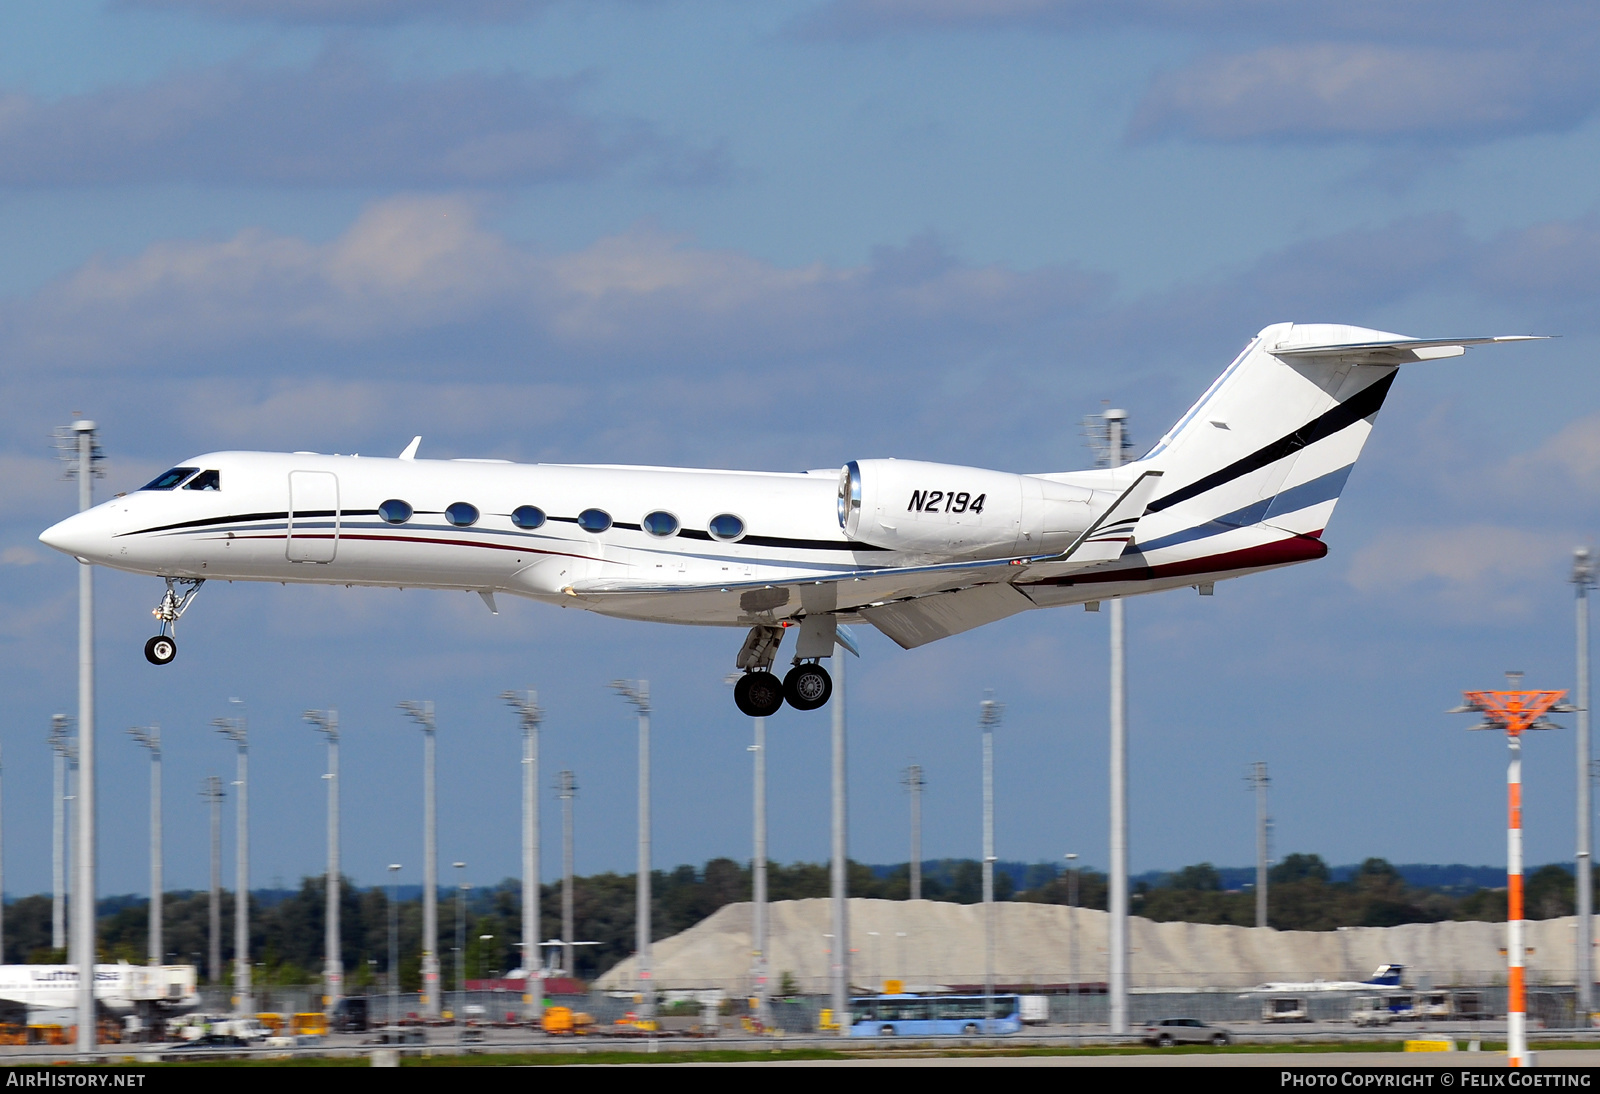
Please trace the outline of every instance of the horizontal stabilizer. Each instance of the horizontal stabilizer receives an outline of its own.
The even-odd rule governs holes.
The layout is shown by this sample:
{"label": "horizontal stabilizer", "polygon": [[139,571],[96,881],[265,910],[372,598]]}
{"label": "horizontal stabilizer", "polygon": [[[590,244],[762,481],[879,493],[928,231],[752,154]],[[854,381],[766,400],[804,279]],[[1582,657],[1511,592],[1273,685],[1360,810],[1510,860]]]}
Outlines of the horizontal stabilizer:
{"label": "horizontal stabilizer", "polygon": [[1300,345],[1281,343],[1267,352],[1277,357],[1335,357],[1356,359],[1359,363],[1382,364],[1395,364],[1460,356],[1468,346],[1537,340],[1550,336],[1515,335],[1505,336],[1432,339],[1411,339],[1401,338],[1363,342]]}

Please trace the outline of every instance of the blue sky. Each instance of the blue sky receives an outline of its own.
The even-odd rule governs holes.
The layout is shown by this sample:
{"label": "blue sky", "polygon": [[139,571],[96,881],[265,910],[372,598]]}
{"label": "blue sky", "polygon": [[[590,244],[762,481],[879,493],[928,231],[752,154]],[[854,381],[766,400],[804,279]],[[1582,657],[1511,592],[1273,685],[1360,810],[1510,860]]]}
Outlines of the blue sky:
{"label": "blue sky", "polygon": [[[0,10],[0,575],[7,891],[49,887],[49,714],[74,707],[74,568],[34,538],[76,504],[47,439],[76,410],[100,421],[110,464],[100,494],[133,487],[188,454],[227,448],[395,453],[420,432],[424,455],[803,469],[886,455],[1029,471],[1084,466],[1079,420],[1110,402],[1128,408],[1136,440],[1156,438],[1257,329],[1275,321],[1347,322],[1423,336],[1541,332],[1563,337],[1405,369],[1330,527],[1325,561],[1129,605],[1134,870],[1249,861],[1254,849],[1245,765],[1270,763],[1276,851],[1431,862],[1502,860],[1503,745],[1441,712],[1514,667],[1538,687],[1572,683],[1570,549],[1594,537],[1600,490],[1600,311],[1600,18],[1591,5],[1157,0],[806,0],[758,5],[688,0],[61,0]],[[441,855],[483,883],[517,872],[517,727],[499,692],[536,686],[546,709],[544,783],[567,766],[578,774],[579,870],[633,868],[633,723],[605,681],[646,676],[656,696],[656,865],[749,855],[748,729],[726,694],[734,634],[623,623],[504,600],[498,618],[465,594],[209,586],[183,624],[180,660],[156,671],[140,655],[158,582],[108,573],[99,578],[103,892],[144,889],[145,758],[123,730],[158,721],[166,734],[169,883],[203,886],[207,862],[200,778],[231,771],[229,745],[207,726],[240,697],[252,722],[254,882],[294,881],[322,864],[322,748],[300,711],[334,704],[345,722],[345,863],[368,884],[392,861],[420,867],[420,741],[394,704],[433,698],[440,723]],[[909,653],[870,631],[850,672],[853,854],[880,863],[906,857],[905,764],[927,768],[927,854],[976,855],[980,843],[977,705],[987,687],[1008,705],[997,745],[998,851],[1006,859],[1106,858],[1105,616],[1035,612]],[[828,716],[785,712],[770,723],[775,858],[826,855]],[[1570,728],[1527,748],[1529,859],[1570,858],[1574,777]],[[545,876],[557,865],[556,803],[546,793]]]}

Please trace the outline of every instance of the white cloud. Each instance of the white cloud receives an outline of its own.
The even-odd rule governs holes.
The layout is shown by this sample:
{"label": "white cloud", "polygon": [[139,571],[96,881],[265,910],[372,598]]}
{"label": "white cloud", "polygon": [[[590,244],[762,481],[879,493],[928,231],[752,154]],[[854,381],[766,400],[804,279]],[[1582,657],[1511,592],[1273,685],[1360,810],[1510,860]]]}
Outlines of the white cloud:
{"label": "white cloud", "polygon": [[233,20],[255,20],[304,25],[336,26],[389,25],[422,19],[456,22],[510,22],[529,18],[549,6],[552,0],[116,0],[116,6],[127,9],[178,10]]}
{"label": "white cloud", "polygon": [[1070,33],[1109,27],[1138,27],[1161,31],[1182,30],[1200,36],[1359,37],[1396,42],[1508,42],[1539,38],[1559,40],[1600,28],[1600,12],[1583,0],[1542,0],[1537,4],[1509,5],[1493,0],[1325,0],[827,0],[800,18],[801,32],[818,37],[847,37],[946,30],[1028,29]]}
{"label": "white cloud", "polygon": [[1203,141],[1277,140],[1306,141],[1350,140],[1395,141],[1484,140],[1511,133],[1570,128],[1600,106],[1597,48],[1600,43],[1600,7],[1572,0],[1510,5],[1491,0],[1095,0],[832,0],[805,14],[796,25],[802,35],[819,38],[846,38],[909,33],[1014,30],[1080,35],[1125,28],[1187,39],[1210,53],[1153,81],[1129,128],[1135,140],[1175,135]]}
{"label": "white cloud", "polygon": [[1572,126],[1600,102],[1600,81],[1595,78],[1592,58],[1532,48],[1455,50],[1340,42],[1319,42],[1269,46],[1249,53],[1209,56],[1154,81],[1130,126],[1130,135],[1138,139],[1177,135],[1219,141],[1266,139],[1306,140],[1468,137],[1478,139],[1514,132]]}
{"label": "white cloud", "polygon": [[713,181],[722,170],[717,151],[690,149],[663,137],[639,119],[604,119],[584,114],[572,104],[580,82],[466,72],[427,78],[394,78],[346,51],[331,50],[306,66],[267,69],[239,62],[178,72],[150,83],[106,88],[49,101],[17,90],[0,94],[0,185],[16,187],[153,183],[428,186],[449,185],[514,185],[598,177],[639,161],[680,181]]}
{"label": "white cloud", "polygon": [[1396,529],[1380,533],[1353,557],[1346,578],[1357,591],[1372,597],[1414,596],[1448,619],[1485,623],[1497,617],[1524,618],[1532,612],[1538,600],[1531,587],[1560,573],[1571,548],[1571,539],[1554,532],[1476,524],[1447,527]]}
{"label": "white cloud", "polygon": [[811,351],[902,331],[917,341],[1040,321],[1072,312],[1104,297],[1105,279],[1058,267],[1028,272],[962,265],[930,239],[879,252],[868,265],[781,267],[736,251],[707,249],[645,225],[598,241],[578,251],[552,255],[511,243],[482,225],[473,202],[447,197],[400,197],[370,206],[344,234],[325,244],[252,230],[222,242],[163,242],[128,260],[97,259],[25,300],[0,310],[0,345],[8,341],[14,368],[48,363],[93,369],[232,349],[303,343],[380,346],[388,353],[417,353],[417,335],[496,339],[524,360],[539,346],[584,355],[646,350],[657,358],[697,352],[719,359]]}

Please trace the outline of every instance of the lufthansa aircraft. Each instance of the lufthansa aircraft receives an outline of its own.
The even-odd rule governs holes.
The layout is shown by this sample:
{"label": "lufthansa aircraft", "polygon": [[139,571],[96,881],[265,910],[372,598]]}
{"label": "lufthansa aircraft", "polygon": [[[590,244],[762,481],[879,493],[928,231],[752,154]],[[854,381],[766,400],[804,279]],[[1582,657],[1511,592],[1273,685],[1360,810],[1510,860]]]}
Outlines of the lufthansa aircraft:
{"label": "lufthansa aircraft", "polygon": [[[867,622],[909,649],[1029,610],[1193,586],[1208,594],[1216,581],[1324,557],[1323,530],[1400,364],[1461,355],[1467,346],[1533,337],[1417,339],[1352,326],[1284,324],[1263,329],[1149,453],[1119,467],[1031,475],[894,459],[853,459],[840,470],[776,473],[601,465],[523,465],[491,460],[420,460],[416,438],[397,459],[299,453],[218,452],[187,459],[142,488],[60,522],[40,535],[44,543],[83,561],[163,578],[166,585],[145,657],[158,666],[174,659],[174,627],[203,582],[220,579],[468,590],[479,594],[492,612],[499,592],[630,619],[745,628],[735,699],[744,714],[768,716],[787,702],[804,711],[825,705],[833,687],[822,661],[848,640],[839,623]],[[796,628],[792,664],[781,683],[771,669],[788,628]]]}

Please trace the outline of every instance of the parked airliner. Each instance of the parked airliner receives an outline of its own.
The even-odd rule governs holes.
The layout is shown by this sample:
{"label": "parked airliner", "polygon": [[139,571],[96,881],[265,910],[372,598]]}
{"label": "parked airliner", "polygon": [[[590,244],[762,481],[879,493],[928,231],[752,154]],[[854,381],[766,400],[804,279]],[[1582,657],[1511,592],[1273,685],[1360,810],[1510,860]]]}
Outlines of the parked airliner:
{"label": "parked airliner", "polygon": [[[115,1017],[138,1012],[149,1019],[184,1013],[197,1007],[196,971],[193,965],[149,967],[124,964],[96,964],[94,997],[98,1006]],[[79,968],[75,965],[34,965],[0,965],[0,1008],[15,1011],[22,1020],[35,1024],[54,1021],[75,1022]]]}
{"label": "parked airliner", "polygon": [[[822,661],[850,639],[839,623],[868,623],[908,649],[1029,610],[1194,586],[1208,594],[1217,581],[1324,557],[1323,530],[1401,364],[1461,355],[1471,345],[1534,337],[1419,339],[1351,326],[1283,323],[1262,330],[1183,417],[1144,456],[1117,467],[1032,475],[894,459],[851,459],[842,469],[788,473],[418,459],[418,437],[397,458],[220,451],[188,459],[135,491],[63,520],[40,535],[43,542],[81,560],[165,579],[146,658],[159,666],[175,658],[175,626],[204,582],[219,579],[468,590],[495,612],[497,592],[638,620],[745,628],[734,700],[748,716],[771,715],[786,701],[804,711],[825,705],[833,687]],[[791,667],[781,683],[771,669],[787,629],[797,629]]]}

